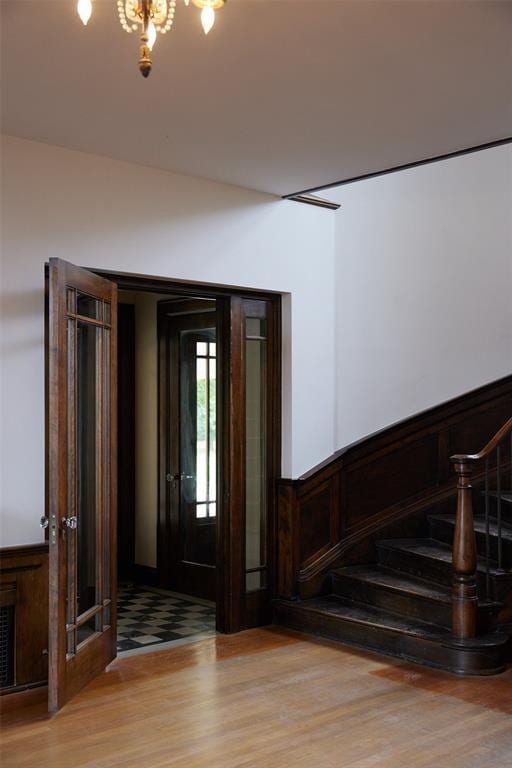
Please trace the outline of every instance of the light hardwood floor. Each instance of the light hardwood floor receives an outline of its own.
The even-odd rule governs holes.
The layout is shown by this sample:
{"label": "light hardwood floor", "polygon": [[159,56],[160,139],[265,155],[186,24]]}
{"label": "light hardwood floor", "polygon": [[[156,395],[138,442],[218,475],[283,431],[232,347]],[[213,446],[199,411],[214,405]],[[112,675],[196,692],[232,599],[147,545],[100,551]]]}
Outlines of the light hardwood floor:
{"label": "light hardwood floor", "polygon": [[200,643],[117,661],[52,719],[44,712],[44,702],[6,712],[2,717],[1,768],[185,768],[236,768],[240,766],[264,768],[495,768],[512,767],[512,670],[495,678],[463,679],[271,628],[205,640]]}

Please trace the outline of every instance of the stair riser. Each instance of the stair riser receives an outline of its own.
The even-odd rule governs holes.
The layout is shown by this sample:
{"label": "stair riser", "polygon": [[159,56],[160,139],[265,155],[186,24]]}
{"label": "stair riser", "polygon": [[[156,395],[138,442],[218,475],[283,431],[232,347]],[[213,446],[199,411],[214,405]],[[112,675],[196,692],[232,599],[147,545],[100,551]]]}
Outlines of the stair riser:
{"label": "stair riser", "polygon": [[[429,580],[441,585],[451,585],[453,575],[451,562],[434,560],[421,556],[416,553],[388,548],[377,543],[379,561],[382,565]],[[512,589],[512,574],[505,574],[498,576],[491,574],[490,584],[491,592],[489,599],[504,602]],[[485,573],[479,572],[477,576],[479,594],[483,600],[485,596]]]}
{"label": "stair riser", "polygon": [[[434,519],[430,521],[431,537],[451,545],[453,541],[454,525],[448,520],[438,520]],[[502,547],[503,565],[507,570],[512,564],[512,542],[502,538]],[[486,555],[486,537],[484,532],[477,531],[475,534],[478,554],[483,557]],[[498,557],[498,543],[497,536],[491,535],[489,542],[491,559],[497,561]]]}
{"label": "stair riser", "polygon": [[400,594],[374,584],[368,584],[348,575],[341,575],[333,574],[332,590],[334,594],[361,603],[374,606],[407,617],[412,617],[449,628],[451,620],[451,606],[409,594]]}
{"label": "stair riser", "polygon": [[422,557],[415,553],[402,550],[397,550],[393,548],[388,548],[377,543],[378,561],[383,565],[399,571],[432,581],[437,584],[446,585],[451,585],[452,579],[452,572],[451,563],[447,562],[431,560],[425,557]]}
{"label": "stair riser", "polygon": [[[428,598],[411,593],[407,594],[397,592],[378,585],[361,581],[348,574],[333,574],[332,590],[336,595],[353,601],[380,608],[402,616],[414,618],[444,627],[448,629],[451,627],[452,615],[452,608],[451,603],[443,603],[438,600]],[[485,633],[496,626],[496,610],[484,607],[479,607],[478,626],[479,632]]]}
{"label": "stair riser", "polygon": [[475,650],[466,650],[450,648],[442,644],[393,631],[380,627],[372,627],[338,617],[313,612],[301,611],[300,606],[296,604],[285,605],[282,603],[274,607],[275,622],[293,629],[395,657],[439,668],[463,675],[481,675],[496,674],[504,670],[504,648]]}
{"label": "stair riser", "polygon": [[[503,500],[502,499],[501,510],[502,520],[512,524],[512,504]],[[497,500],[491,497],[490,502],[490,513],[493,517],[497,517],[497,509],[498,507]],[[476,511],[483,516],[485,513],[485,502],[483,497],[480,502],[476,507]]]}

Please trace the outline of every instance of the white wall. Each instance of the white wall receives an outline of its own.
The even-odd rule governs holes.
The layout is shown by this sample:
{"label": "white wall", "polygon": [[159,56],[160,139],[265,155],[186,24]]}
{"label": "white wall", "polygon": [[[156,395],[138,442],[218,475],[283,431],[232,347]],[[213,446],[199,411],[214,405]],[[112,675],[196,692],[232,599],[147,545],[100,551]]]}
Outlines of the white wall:
{"label": "white wall", "polygon": [[283,447],[283,474],[297,476],[334,450],[334,217],[328,212],[238,188],[80,153],[4,136],[2,143],[2,199],[1,432],[1,546],[41,540],[38,519],[44,511],[44,427],[43,264],[54,255],[81,265],[288,292],[285,315]]}
{"label": "white wall", "polygon": [[37,521],[44,510],[43,263],[55,255],[78,264],[285,292],[284,352],[283,473],[294,478],[328,456],[334,450],[405,417],[512,372],[512,148],[506,146],[343,187],[328,194],[344,204],[338,215],[237,188],[7,137],[3,140],[1,373],[0,546],[41,540]]}
{"label": "white wall", "polygon": [[337,369],[337,443],[340,447],[404,418],[512,372],[512,147],[508,145],[338,188],[333,194],[343,205],[336,219]]}

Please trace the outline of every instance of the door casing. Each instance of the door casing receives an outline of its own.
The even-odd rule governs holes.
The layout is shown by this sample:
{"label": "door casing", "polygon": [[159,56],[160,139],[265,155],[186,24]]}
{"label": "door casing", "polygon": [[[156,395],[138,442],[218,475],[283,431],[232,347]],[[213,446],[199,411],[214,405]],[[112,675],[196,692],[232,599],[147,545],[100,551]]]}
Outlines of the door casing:
{"label": "door casing", "polygon": [[[269,457],[268,540],[268,578],[267,603],[275,596],[277,537],[277,481],[281,473],[281,293],[255,290],[242,287],[218,285],[93,268],[91,271],[117,284],[119,290],[142,291],[183,296],[184,302],[188,299],[215,299],[217,314],[218,358],[222,361],[218,395],[222,428],[222,447],[218,458],[220,481],[218,495],[216,546],[217,572],[217,628],[220,632],[233,633],[265,622],[271,612],[256,604],[257,593],[245,593],[245,413],[243,404],[245,391],[245,367],[243,323],[244,304],[251,300],[268,301],[270,310],[269,327],[269,394],[271,405],[267,436]],[[159,517],[157,537],[165,536],[165,502],[159,489]]]}

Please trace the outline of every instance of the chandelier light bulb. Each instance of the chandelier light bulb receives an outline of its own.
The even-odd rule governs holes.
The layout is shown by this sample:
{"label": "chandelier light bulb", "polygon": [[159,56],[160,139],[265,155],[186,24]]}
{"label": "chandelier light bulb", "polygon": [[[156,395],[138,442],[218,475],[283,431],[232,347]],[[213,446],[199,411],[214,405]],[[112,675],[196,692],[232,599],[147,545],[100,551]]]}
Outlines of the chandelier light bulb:
{"label": "chandelier light bulb", "polygon": [[148,46],[151,52],[152,51],[157,37],[157,33],[156,28],[153,21],[149,21],[147,28],[148,42]]}
{"label": "chandelier light bulb", "polygon": [[203,29],[206,36],[212,28],[214,24],[215,20],[215,12],[212,6],[208,5],[202,9],[201,14],[201,20]]}
{"label": "chandelier light bulb", "polygon": [[77,11],[80,18],[84,25],[86,26],[91,16],[92,12],[92,0],[78,0],[77,5]]}
{"label": "chandelier light bulb", "polygon": [[[176,9],[179,0],[116,0],[119,21],[123,29],[130,34],[139,32],[139,70],[146,79],[152,70],[152,51],[159,35],[166,35],[173,28]],[[201,21],[205,36],[209,33],[214,25],[216,19],[215,12],[220,9],[226,4],[226,0],[184,0],[185,6],[194,5],[200,12]],[[94,0],[75,0],[78,14],[83,24],[87,25],[92,13]]]}

